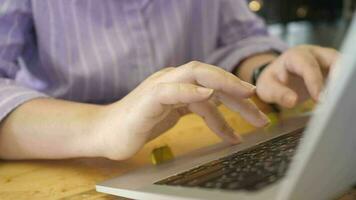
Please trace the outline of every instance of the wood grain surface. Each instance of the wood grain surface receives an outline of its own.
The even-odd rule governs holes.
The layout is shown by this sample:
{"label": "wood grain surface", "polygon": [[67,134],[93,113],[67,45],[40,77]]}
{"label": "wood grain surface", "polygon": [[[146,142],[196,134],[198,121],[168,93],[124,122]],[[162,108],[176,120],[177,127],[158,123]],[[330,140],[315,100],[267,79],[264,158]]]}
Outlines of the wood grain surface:
{"label": "wood grain surface", "polygon": [[[98,200],[125,199],[96,192],[94,188],[96,183],[112,177],[118,176],[123,173],[132,170],[150,162],[150,152],[155,148],[164,145],[169,145],[176,156],[188,153],[195,149],[216,143],[220,141],[206,126],[200,118],[195,115],[191,114],[181,118],[177,125],[160,137],[147,144],[139,153],[129,160],[123,161],[113,161],[101,158],[60,160],[40,160],[18,161],[0,161],[0,199],[3,200],[39,199],[37,200],[60,199],[66,200],[93,199]],[[231,111],[223,106],[220,109],[232,127],[242,134],[247,133],[255,128],[250,125],[237,114]],[[345,196],[343,200],[347,200],[354,199],[355,195],[351,192],[349,196]],[[259,105],[264,111],[269,112],[268,106],[259,103]]]}

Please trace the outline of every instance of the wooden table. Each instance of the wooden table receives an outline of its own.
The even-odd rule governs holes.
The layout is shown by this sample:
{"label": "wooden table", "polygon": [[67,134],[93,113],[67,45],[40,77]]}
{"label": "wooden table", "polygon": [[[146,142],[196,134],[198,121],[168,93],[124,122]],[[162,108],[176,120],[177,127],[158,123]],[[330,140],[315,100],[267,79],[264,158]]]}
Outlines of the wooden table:
{"label": "wooden table", "polygon": [[[45,161],[36,160],[26,161],[0,161],[0,199],[12,199],[16,200],[27,199],[46,199],[69,199],[73,200],[82,199],[101,199],[105,200],[112,199],[125,199],[96,192],[94,188],[97,182],[113,177],[117,176],[127,171],[134,169],[150,162],[149,157],[151,150],[156,147],[166,144],[170,146],[176,156],[187,153],[198,148],[216,143],[220,141],[205,125],[201,119],[194,115],[189,115],[182,118],[177,125],[162,136],[149,143],[134,157],[126,161],[112,161],[100,158]],[[238,114],[234,113],[222,106],[220,109],[232,127],[242,133],[248,132],[255,129],[241,118]],[[347,200],[356,199],[354,193],[342,200]],[[268,111],[268,107],[262,106],[263,110]]]}

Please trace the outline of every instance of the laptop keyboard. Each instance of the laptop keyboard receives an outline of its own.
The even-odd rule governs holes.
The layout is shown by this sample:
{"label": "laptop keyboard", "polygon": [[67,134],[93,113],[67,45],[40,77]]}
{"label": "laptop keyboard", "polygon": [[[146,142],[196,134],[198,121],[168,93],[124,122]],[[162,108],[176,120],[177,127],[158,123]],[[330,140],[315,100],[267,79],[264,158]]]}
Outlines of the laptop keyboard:
{"label": "laptop keyboard", "polygon": [[154,184],[175,186],[192,187],[212,188],[228,190],[249,190],[251,191],[260,189],[270,184],[275,182],[284,176],[294,154],[300,138],[304,129],[300,129],[262,143],[245,150],[233,154],[207,163],[184,172],[167,178]]}

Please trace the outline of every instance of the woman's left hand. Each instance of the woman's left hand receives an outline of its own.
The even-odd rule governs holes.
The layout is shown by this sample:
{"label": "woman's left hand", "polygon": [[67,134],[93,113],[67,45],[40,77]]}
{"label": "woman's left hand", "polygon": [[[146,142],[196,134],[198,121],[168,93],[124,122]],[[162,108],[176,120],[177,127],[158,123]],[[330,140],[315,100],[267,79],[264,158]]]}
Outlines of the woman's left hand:
{"label": "woman's left hand", "polygon": [[333,49],[310,45],[302,45],[290,49],[285,52],[270,64],[266,68],[261,74],[257,81],[257,95],[264,101],[270,103],[275,103],[281,106],[289,108],[294,107],[296,104],[305,100],[311,96],[317,102],[320,94],[325,83],[325,80],[339,55],[337,51]]}

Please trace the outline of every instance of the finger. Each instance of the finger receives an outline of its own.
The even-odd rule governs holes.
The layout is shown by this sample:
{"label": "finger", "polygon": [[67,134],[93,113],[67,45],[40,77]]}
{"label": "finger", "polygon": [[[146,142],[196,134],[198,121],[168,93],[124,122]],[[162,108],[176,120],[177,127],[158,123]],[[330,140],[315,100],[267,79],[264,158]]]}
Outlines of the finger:
{"label": "finger", "polygon": [[321,67],[315,57],[305,51],[299,51],[299,53],[296,53],[291,56],[288,57],[285,61],[286,66],[289,71],[298,75],[303,78],[306,86],[310,94],[314,100],[318,100],[321,91],[324,84],[324,79],[322,74]]}
{"label": "finger", "polygon": [[310,46],[310,50],[311,52],[315,57],[318,61],[320,65],[324,68],[329,69],[329,68],[334,66],[336,62],[340,55],[338,51],[334,49],[330,48],[326,48],[317,46]]}
{"label": "finger", "polygon": [[[289,80],[289,73],[287,69],[285,68],[284,63],[282,59],[276,59],[275,61],[270,64],[266,70],[264,70],[264,74],[265,73],[270,69],[274,69],[267,73],[274,73],[277,79],[282,83],[287,84]],[[272,72],[275,71],[276,73]]]}
{"label": "finger", "polygon": [[219,99],[217,95],[212,95],[210,99],[208,100],[211,102],[217,107],[221,105],[221,101]]}
{"label": "finger", "polygon": [[260,127],[262,127],[268,124],[269,120],[267,116],[261,111],[259,109],[252,100],[248,99],[237,99],[230,96],[224,93],[223,93],[218,92],[214,94],[217,95],[220,101],[234,111],[240,113],[242,117],[255,126]]}
{"label": "finger", "polygon": [[272,76],[265,76],[264,78],[263,85],[259,84],[262,82],[257,82],[257,94],[260,98],[266,102],[271,103],[276,103],[284,107],[291,108],[295,106],[297,102],[298,98],[297,94],[291,89],[285,86],[285,85],[278,81],[276,77],[271,75]]}
{"label": "finger", "polygon": [[241,141],[241,137],[238,136],[235,132],[228,124],[217,108],[212,102],[207,101],[205,102],[194,103],[189,105],[189,109],[193,112],[201,116],[204,120],[209,128],[221,138],[225,141],[235,144],[242,142]]}
{"label": "finger", "polygon": [[243,98],[249,97],[253,95],[255,91],[255,87],[247,82],[242,81],[234,75],[220,68],[200,62],[194,61],[177,68],[161,77],[160,81],[165,82],[182,82],[194,84],[198,84],[205,87],[225,92],[231,95],[236,97]]}
{"label": "finger", "polygon": [[162,104],[171,105],[182,104],[186,104],[204,101],[210,98],[214,91],[213,89],[207,88],[202,87],[191,84],[185,83],[161,83],[157,85],[153,94],[154,96],[154,101],[159,103]]}

